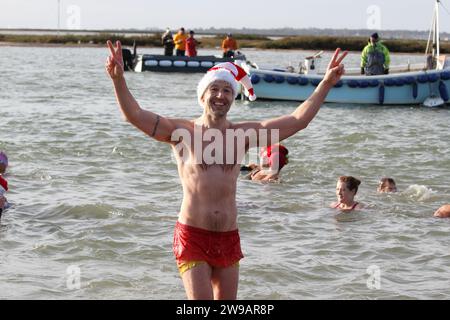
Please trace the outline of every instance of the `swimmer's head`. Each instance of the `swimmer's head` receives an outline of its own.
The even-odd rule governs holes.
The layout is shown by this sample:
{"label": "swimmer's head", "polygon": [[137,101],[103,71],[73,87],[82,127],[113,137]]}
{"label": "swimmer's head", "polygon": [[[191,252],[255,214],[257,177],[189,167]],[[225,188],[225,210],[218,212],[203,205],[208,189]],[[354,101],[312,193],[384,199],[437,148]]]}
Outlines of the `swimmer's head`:
{"label": "swimmer's head", "polygon": [[434,214],[434,217],[445,218],[450,218],[450,204],[446,204],[448,205],[444,205],[437,210],[436,211]]}
{"label": "swimmer's head", "polygon": [[0,174],[1,174],[5,172],[7,167],[8,167],[8,158],[6,154],[2,151],[0,151]]}
{"label": "swimmer's head", "polygon": [[351,176],[341,176],[338,180],[336,188],[336,195],[338,199],[339,202],[343,202],[348,203],[352,202],[354,197],[356,194],[358,190],[358,188],[361,183],[361,181]]}
{"label": "swimmer's head", "polygon": [[275,145],[268,146],[266,149],[266,154],[268,158],[268,162],[270,167],[279,171],[289,162],[288,157],[288,153],[289,153],[288,149],[284,146],[280,144],[273,144]]}
{"label": "swimmer's head", "polygon": [[397,192],[397,188],[394,179],[385,177],[380,180],[378,185],[377,192],[381,193],[396,192]]}

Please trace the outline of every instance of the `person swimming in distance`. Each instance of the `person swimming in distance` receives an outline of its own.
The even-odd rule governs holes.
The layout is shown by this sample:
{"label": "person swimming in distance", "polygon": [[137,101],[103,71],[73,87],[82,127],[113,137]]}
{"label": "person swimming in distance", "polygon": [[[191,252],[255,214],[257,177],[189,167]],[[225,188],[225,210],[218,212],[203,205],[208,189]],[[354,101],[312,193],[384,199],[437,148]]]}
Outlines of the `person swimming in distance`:
{"label": "person swimming in distance", "polygon": [[331,207],[345,211],[349,211],[362,209],[363,205],[360,203],[355,201],[354,198],[358,190],[358,188],[361,183],[361,181],[351,176],[341,176],[338,180],[336,188],[336,195],[338,201],[331,204]]}
{"label": "person swimming in distance", "polygon": [[437,210],[435,211],[434,216],[434,217],[443,218],[450,218],[450,204],[447,204],[442,206]]}
{"label": "person swimming in distance", "polygon": [[383,177],[385,178],[380,179],[377,189],[377,192],[380,193],[384,193],[397,192],[397,188],[394,179],[387,177]]}

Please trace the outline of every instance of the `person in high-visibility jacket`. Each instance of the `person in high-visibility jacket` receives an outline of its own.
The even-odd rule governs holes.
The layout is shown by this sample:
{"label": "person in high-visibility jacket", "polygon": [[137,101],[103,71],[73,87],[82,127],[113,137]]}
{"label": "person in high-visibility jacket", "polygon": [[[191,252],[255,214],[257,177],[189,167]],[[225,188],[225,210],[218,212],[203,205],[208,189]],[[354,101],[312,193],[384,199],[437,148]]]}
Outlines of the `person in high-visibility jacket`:
{"label": "person in high-visibility jacket", "polygon": [[362,52],[361,59],[361,74],[369,75],[376,75],[387,74],[389,73],[390,57],[389,51],[386,46],[379,41],[379,37],[377,33],[375,33],[370,36],[369,42],[365,47]]}

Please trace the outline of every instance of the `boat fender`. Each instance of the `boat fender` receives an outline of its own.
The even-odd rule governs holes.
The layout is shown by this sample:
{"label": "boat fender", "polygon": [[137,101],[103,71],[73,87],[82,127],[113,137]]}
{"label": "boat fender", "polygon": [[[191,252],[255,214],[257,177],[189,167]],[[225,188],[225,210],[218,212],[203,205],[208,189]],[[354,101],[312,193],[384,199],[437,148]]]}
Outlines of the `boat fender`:
{"label": "boat fender", "polygon": [[407,77],[403,78],[403,79],[405,83],[405,84],[409,85],[413,85],[411,84],[415,83],[415,78],[413,77]]}
{"label": "boat fender", "polygon": [[282,76],[275,76],[275,82],[278,83],[283,83],[285,80],[286,79]]}
{"label": "boat fender", "polygon": [[449,96],[447,88],[444,82],[442,81],[440,81],[439,86],[439,90],[441,98],[446,102],[449,100]]}
{"label": "boat fender", "polygon": [[440,76],[442,80],[449,80],[450,78],[450,73],[449,71],[445,71],[441,73]]}
{"label": "boat fender", "polygon": [[340,80],[334,85],[335,88],[339,88],[343,86],[343,82],[344,81]]}
{"label": "boat fender", "polygon": [[383,84],[381,84],[379,88],[379,104],[382,105],[384,104],[385,92],[385,88]]}
{"label": "boat fender", "polygon": [[186,62],[184,61],[174,61],[173,63],[174,67],[186,67]]}
{"label": "boat fender", "polygon": [[160,60],[159,62],[159,66],[164,67],[171,67],[172,65],[172,61],[168,60]]}
{"label": "boat fender", "polygon": [[156,60],[147,60],[144,62],[145,66],[154,67],[158,66],[158,61]]}
{"label": "boat fender", "polygon": [[264,81],[269,82],[267,83],[271,83],[275,80],[273,76],[269,74],[268,74],[264,76]]}
{"label": "boat fender", "polygon": [[359,81],[359,87],[363,88],[367,88],[369,86],[369,82],[366,80],[363,80]]}
{"label": "boat fender", "polygon": [[384,80],[384,85],[390,87],[390,86],[394,86],[395,85],[395,81],[393,79],[389,78],[388,78]]}
{"label": "boat fender", "polygon": [[210,61],[202,61],[201,64],[202,67],[206,67],[209,68],[213,67],[214,63]]}
{"label": "boat fender", "polygon": [[413,98],[416,99],[418,95],[418,86],[417,82],[415,82],[412,84],[412,88]]}
{"label": "boat fender", "polygon": [[433,83],[437,81],[438,81],[439,78],[437,74],[429,74],[428,77],[428,81]]}
{"label": "boat fender", "polygon": [[348,86],[352,88],[357,88],[359,84],[357,80],[349,80],[347,83]]}
{"label": "boat fender", "polygon": [[308,80],[307,78],[301,77],[298,79],[299,85],[303,86],[307,85],[309,81]]}
{"label": "boat fender", "polygon": [[192,67],[196,68],[200,67],[200,62],[198,61],[188,61],[187,63],[187,67]]}
{"label": "boat fender", "polygon": [[378,87],[379,85],[379,81],[375,79],[370,80],[367,82],[369,82],[369,86],[372,87]]}
{"label": "boat fender", "polygon": [[311,84],[314,86],[318,86],[322,80],[323,79],[311,79]]}
{"label": "boat fender", "polygon": [[260,81],[260,76],[256,74],[252,74],[250,79],[251,79],[252,84],[258,84]]}
{"label": "boat fender", "polygon": [[406,83],[405,82],[404,78],[395,78],[397,79],[393,79],[395,84],[395,86],[402,86]]}
{"label": "boat fender", "polygon": [[299,80],[298,79],[297,77],[288,77],[287,80],[288,83],[293,85],[297,84]]}
{"label": "boat fender", "polygon": [[417,82],[421,83],[425,83],[428,82],[428,78],[427,75],[419,75],[417,78]]}

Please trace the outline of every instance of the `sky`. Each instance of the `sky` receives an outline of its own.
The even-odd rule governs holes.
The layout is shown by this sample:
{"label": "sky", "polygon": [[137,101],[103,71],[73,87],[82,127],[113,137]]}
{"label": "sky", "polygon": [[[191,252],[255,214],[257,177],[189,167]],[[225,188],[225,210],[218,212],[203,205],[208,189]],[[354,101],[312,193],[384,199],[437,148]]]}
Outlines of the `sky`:
{"label": "sky", "polygon": [[[435,0],[244,0],[165,0],[60,0],[59,26],[63,29],[126,29],[167,28],[176,29],[182,26],[189,29],[214,27],[219,28],[231,27],[236,28],[317,28],[389,30],[429,30],[431,22]],[[58,29],[58,0],[0,0],[0,28],[35,28]],[[445,8],[441,7],[440,18],[441,31],[450,32],[450,0],[441,0]]]}

